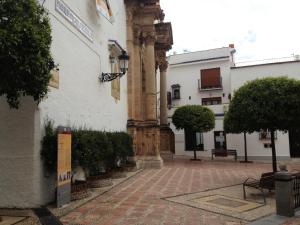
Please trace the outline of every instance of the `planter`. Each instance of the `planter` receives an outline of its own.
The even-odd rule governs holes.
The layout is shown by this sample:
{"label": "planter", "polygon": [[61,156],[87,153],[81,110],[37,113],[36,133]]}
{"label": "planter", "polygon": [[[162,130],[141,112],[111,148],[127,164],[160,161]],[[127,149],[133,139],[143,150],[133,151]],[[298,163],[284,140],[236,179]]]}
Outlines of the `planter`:
{"label": "planter", "polygon": [[127,172],[133,172],[137,171],[136,163],[134,162],[129,162],[131,163],[126,163],[124,166],[124,170]]}
{"label": "planter", "polygon": [[125,178],[127,177],[126,172],[126,171],[123,167],[120,167],[116,168],[113,170],[112,177],[114,179]]}
{"label": "planter", "polygon": [[71,185],[71,200],[73,201],[83,199],[91,196],[91,194],[88,190],[88,187],[87,182],[83,181],[75,181],[75,183]]}
{"label": "planter", "polygon": [[108,174],[104,174],[96,176],[92,176],[88,177],[88,186],[91,188],[98,188],[107,187],[113,185],[112,178],[112,174],[106,173]]}

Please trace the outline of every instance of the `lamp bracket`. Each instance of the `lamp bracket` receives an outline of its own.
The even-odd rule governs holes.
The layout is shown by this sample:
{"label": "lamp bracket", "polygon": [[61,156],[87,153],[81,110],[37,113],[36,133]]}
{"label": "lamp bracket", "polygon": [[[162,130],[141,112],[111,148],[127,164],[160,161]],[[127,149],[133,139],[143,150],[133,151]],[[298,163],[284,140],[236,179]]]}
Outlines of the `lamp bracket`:
{"label": "lamp bracket", "polygon": [[121,77],[125,74],[123,73],[102,73],[99,78],[100,82],[108,82],[114,80],[119,77]]}

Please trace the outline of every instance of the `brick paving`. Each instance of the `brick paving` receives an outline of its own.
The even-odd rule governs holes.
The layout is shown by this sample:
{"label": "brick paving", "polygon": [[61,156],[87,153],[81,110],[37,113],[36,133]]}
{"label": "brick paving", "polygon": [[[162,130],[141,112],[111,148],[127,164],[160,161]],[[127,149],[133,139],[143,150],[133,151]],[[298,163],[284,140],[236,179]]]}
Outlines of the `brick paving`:
{"label": "brick paving", "polygon": [[159,170],[151,169],[144,170],[128,180],[102,195],[75,210],[60,219],[66,225],[223,225],[232,225],[243,224],[246,222],[230,217],[221,215],[163,200],[162,198],[172,196],[188,193],[197,192],[240,183],[248,177],[259,177],[261,173],[271,171],[271,164],[262,163],[246,164],[231,162],[212,162],[208,161],[196,162],[176,159],[177,160],[166,162],[164,168]]}

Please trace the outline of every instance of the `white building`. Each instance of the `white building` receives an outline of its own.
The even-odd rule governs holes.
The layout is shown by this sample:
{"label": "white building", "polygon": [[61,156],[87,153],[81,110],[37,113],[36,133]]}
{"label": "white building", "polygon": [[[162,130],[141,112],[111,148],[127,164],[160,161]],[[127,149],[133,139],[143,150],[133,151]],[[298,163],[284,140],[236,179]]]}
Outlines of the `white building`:
{"label": "white building", "polygon": [[[82,127],[100,130],[126,130],[127,118],[127,80],[126,76],[111,82],[99,83],[99,76],[102,72],[106,73],[116,71],[111,58],[119,55],[121,50],[126,48],[126,13],[124,1],[114,0],[109,0],[110,6],[103,9],[104,0],[90,1],[86,0],[74,1],[59,0],[53,1],[41,1],[49,12],[49,16],[51,20],[53,41],[52,46],[52,53],[55,63],[59,63],[59,71],[55,71],[55,77],[52,82],[48,96],[43,102],[38,105],[29,97],[22,99],[19,110],[10,109],[5,98],[0,98],[0,207],[37,207],[54,200],[55,184],[49,182],[47,175],[43,173],[40,151],[40,143],[44,128],[44,122],[48,119],[53,120],[55,125]],[[99,3],[98,11],[95,3]]]}
{"label": "white building", "polygon": [[[169,108],[168,115],[171,126],[175,134],[175,154],[179,156],[193,156],[193,146],[198,145],[201,149],[197,154],[201,157],[211,157],[211,149],[223,147],[237,150],[238,157],[244,157],[244,140],[243,135],[227,134],[223,133],[223,124],[224,112],[227,108],[234,91],[244,84],[246,81],[269,76],[287,76],[300,79],[300,62],[295,56],[295,60],[289,61],[275,61],[245,66],[235,66],[234,57],[235,50],[233,44],[228,47],[214,49],[210,50],[173,55],[169,56],[169,67],[167,77],[167,85],[169,93]],[[171,122],[171,117],[175,109],[186,104],[197,104],[204,105],[212,109],[216,115],[215,129],[209,132],[202,134],[187,132],[185,134],[183,130],[176,130],[174,126]],[[284,133],[277,131],[276,147],[278,158],[283,159],[300,156],[300,149],[297,149],[297,145],[300,140],[299,134],[294,134]],[[271,157],[270,140],[262,134],[256,133],[251,134],[247,134],[247,139],[248,155],[250,159],[267,159]]]}

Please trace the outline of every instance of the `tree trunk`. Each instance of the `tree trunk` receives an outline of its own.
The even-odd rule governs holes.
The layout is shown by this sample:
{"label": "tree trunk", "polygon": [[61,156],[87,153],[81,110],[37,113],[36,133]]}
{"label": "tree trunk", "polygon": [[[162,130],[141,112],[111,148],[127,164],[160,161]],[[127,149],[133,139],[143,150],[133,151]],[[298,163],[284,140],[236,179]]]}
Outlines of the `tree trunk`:
{"label": "tree trunk", "polygon": [[273,171],[274,173],[277,172],[277,167],[276,154],[275,143],[274,138],[275,140],[274,136],[274,132],[276,131],[272,130],[271,131],[271,139],[272,155],[272,161]]}
{"label": "tree trunk", "polygon": [[244,132],[244,144],[245,158],[245,162],[248,162],[247,149],[247,143],[246,132]]}
{"label": "tree trunk", "polygon": [[194,158],[196,161],[197,157],[196,152],[196,148],[194,148]]}

